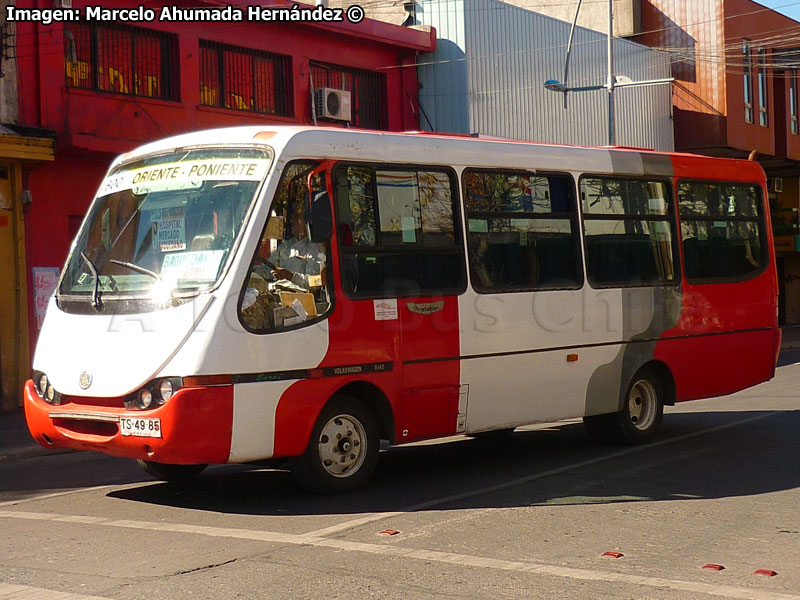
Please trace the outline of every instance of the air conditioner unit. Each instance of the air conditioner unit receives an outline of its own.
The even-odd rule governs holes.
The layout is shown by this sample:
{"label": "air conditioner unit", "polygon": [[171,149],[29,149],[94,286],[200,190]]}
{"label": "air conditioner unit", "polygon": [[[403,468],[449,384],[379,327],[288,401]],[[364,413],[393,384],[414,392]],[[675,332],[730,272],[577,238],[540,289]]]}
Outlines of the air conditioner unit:
{"label": "air conditioner unit", "polygon": [[778,192],[783,192],[783,178],[777,177],[779,178],[772,178],[770,181],[771,185],[769,186],[771,191]]}
{"label": "air conditioner unit", "polygon": [[351,96],[349,91],[331,88],[320,88],[315,90],[314,95],[315,110],[317,118],[345,121],[350,121],[351,117]]}
{"label": "air conditioner unit", "polygon": [[72,7],[72,0],[54,0],[54,7],[56,8],[60,8],[71,9]]}

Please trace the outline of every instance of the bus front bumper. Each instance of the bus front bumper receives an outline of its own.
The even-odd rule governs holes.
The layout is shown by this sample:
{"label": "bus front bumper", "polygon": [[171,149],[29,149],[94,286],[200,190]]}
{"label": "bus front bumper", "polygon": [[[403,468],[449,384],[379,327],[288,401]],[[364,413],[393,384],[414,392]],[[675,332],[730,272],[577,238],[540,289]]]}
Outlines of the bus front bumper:
{"label": "bus front bumper", "polygon": [[[113,456],[138,459],[170,464],[217,464],[227,462],[230,454],[233,413],[233,385],[181,388],[164,405],[148,410],[128,410],[123,408],[102,406],[70,396],[62,405],[51,405],[39,396],[33,382],[29,380],[25,385],[24,406],[28,427],[35,440],[45,448],[67,448],[97,451]],[[129,428],[127,436],[122,434],[121,419],[143,419],[144,429]]]}

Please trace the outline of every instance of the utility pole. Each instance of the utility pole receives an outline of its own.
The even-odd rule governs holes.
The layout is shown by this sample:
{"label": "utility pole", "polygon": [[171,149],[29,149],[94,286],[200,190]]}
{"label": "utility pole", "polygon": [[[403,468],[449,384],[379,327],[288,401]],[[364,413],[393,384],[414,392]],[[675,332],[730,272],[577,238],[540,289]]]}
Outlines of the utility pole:
{"label": "utility pole", "polygon": [[609,0],[608,7],[608,26],[607,49],[607,80],[608,102],[608,146],[616,146],[615,117],[615,107],[614,100],[615,80],[613,50],[613,0]]}

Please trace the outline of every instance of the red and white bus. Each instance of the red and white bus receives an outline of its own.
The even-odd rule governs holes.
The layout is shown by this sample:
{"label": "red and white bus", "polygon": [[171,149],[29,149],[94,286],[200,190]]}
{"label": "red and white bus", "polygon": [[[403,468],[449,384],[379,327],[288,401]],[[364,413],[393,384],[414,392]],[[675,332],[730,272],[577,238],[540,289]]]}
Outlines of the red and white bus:
{"label": "red and white bus", "polygon": [[117,159],[102,184],[73,245],[43,325],[25,395],[26,418],[34,438],[45,447],[69,447],[136,459],[155,477],[178,480],[199,473],[205,465],[288,457],[301,484],[326,493],[363,485],[375,468],[381,438],[397,444],[453,435],[512,430],[521,425],[582,417],[592,438],[630,443],[649,441],[661,422],[664,404],[733,393],[773,377],[781,337],[777,322],[777,281],[764,174],[758,163],[628,149],[571,147],[432,135],[266,126],[196,132],[149,144]]}

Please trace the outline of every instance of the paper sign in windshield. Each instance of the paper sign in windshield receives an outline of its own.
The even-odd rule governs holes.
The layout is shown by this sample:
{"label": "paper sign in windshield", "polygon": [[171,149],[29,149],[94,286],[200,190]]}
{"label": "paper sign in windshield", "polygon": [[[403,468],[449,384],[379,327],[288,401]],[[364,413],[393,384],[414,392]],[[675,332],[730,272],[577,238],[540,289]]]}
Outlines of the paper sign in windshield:
{"label": "paper sign in windshield", "polygon": [[203,251],[185,252],[166,255],[162,264],[161,275],[162,279],[169,281],[181,280],[200,281],[212,281],[216,280],[220,264],[224,254],[224,250],[212,250],[210,251]]}
{"label": "paper sign in windshield", "polygon": [[151,211],[152,226],[153,232],[153,246],[163,252],[185,250],[186,246],[185,221],[185,208],[181,206],[155,209]]}

